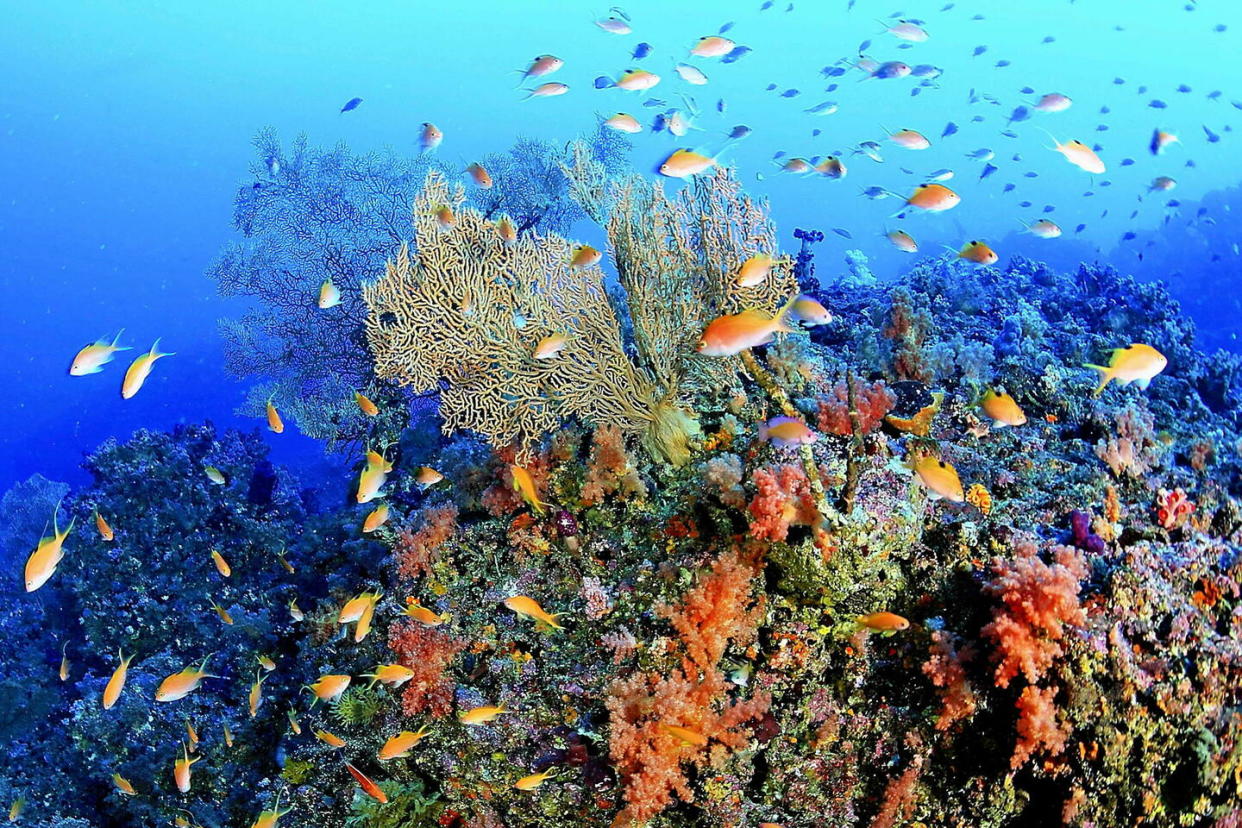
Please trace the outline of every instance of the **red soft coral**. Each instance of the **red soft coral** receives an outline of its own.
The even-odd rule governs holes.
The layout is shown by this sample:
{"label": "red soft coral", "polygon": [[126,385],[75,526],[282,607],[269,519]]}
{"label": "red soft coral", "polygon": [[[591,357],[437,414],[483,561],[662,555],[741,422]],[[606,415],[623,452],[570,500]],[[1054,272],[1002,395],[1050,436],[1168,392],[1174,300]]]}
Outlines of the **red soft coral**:
{"label": "red soft coral", "polygon": [[[896,396],[881,380],[869,385],[854,381],[855,406],[859,416],[860,433],[865,435],[875,430],[896,403]],[[848,437],[853,434],[848,401],[848,387],[843,379],[826,396],[819,398],[816,422],[820,431]]]}
{"label": "red soft coral", "polygon": [[453,711],[453,681],[444,675],[452,661],[465,647],[466,643],[434,627],[428,627],[412,621],[392,626],[390,630],[388,644],[397,656],[397,662],[411,669],[415,674],[405,686],[402,696],[402,710],[408,717],[427,712],[436,717],[444,717]]}
{"label": "red soft coral", "polygon": [[[751,605],[750,592],[755,569],[732,552],[725,554],[677,606],[660,608],[660,614],[668,618],[679,633],[684,652],[681,666],[668,671],[641,672],[612,683],[606,703],[610,716],[610,756],[622,779],[626,804],[613,823],[619,827],[645,823],[666,808],[675,796],[688,803],[694,799],[682,764],[720,768],[731,754],[749,744],[752,734],[739,728],[746,722],[764,716],[770,704],[770,695],[761,692],[748,700],[728,701],[730,685],[718,665],[728,644],[743,645],[753,641],[762,607]],[[703,743],[688,744],[665,729],[666,725],[685,728],[701,736]]]}
{"label": "red soft coral", "polygon": [[791,525],[814,525],[821,521],[805,471],[800,466],[786,464],[770,469],[757,469],[752,478],[758,492],[747,507],[751,515],[750,532],[753,537],[761,540],[784,541]]}
{"label": "red soft coral", "polygon": [[1062,753],[1069,735],[1069,726],[1057,722],[1056,689],[1032,686],[1025,687],[1017,702],[1019,717],[1017,725],[1018,737],[1010,767],[1016,769],[1026,762],[1037,750],[1050,755],[1058,755]]}
{"label": "red soft coral", "polygon": [[992,640],[996,648],[997,665],[995,675],[997,687],[1006,687],[1015,676],[1023,674],[1029,682],[1036,683],[1063,651],[1060,644],[1066,624],[1081,625],[1086,621],[1078,599],[1080,583],[1087,573],[1086,563],[1078,551],[1070,547],[1057,546],[1050,550],[1055,563],[1045,565],[1033,543],[1020,543],[1012,560],[996,559],[991,566],[996,576],[984,587],[986,592],[1001,599],[1002,605],[995,611],[993,621],[982,629],[983,636]]}
{"label": "red soft coral", "polygon": [[399,530],[394,547],[398,572],[401,578],[411,580],[428,573],[436,550],[456,533],[458,510],[452,503],[423,510],[421,522],[417,530],[408,525]]}
{"label": "red soft coral", "polygon": [[937,730],[946,730],[955,722],[973,714],[976,708],[976,697],[967,679],[963,663],[967,656],[957,650],[951,633],[943,630],[937,630],[931,633],[932,642],[928,660],[922,666],[922,671],[941,692],[941,711],[935,726]]}
{"label": "red soft coral", "polygon": [[619,492],[627,496],[641,498],[646,496],[646,487],[626,453],[623,433],[619,427],[614,425],[601,425],[594,433],[592,440],[592,452],[580,494],[580,498],[583,506],[595,505],[608,496]]}

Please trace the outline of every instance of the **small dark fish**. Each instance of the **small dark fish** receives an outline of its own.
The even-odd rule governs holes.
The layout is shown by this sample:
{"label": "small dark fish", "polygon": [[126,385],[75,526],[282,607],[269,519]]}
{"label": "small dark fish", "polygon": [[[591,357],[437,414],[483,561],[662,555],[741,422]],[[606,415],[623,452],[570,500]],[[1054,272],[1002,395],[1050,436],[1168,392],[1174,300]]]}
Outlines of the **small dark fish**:
{"label": "small dark fish", "polygon": [[1016,189],[1016,185],[1012,183],[1006,183],[1003,189],[1003,192],[1006,193],[1010,192]]}
{"label": "small dark fish", "polygon": [[773,160],[778,160],[788,154],[784,151],[778,151],[772,156]]}
{"label": "small dark fish", "polygon": [[667,106],[667,101],[660,99],[656,99],[652,98],[643,102],[643,107],[648,107]]}
{"label": "small dark fish", "polygon": [[825,101],[802,111],[807,114],[819,114],[831,109],[835,110],[838,105],[832,101]]}
{"label": "small dark fish", "polygon": [[943,6],[940,10],[941,12],[945,12],[950,10],[954,8],[955,3],[950,2]]}
{"label": "small dark fish", "polygon": [[998,167],[988,162],[980,173],[979,180],[986,178],[998,171]]}
{"label": "small dark fish", "polygon": [[726,112],[727,106],[725,99],[722,98],[717,100],[716,107],[717,111],[722,114]]}
{"label": "small dark fish", "polygon": [[915,97],[921,94],[923,87],[919,86],[920,87],[915,87],[911,89],[910,94],[911,97]]}
{"label": "small dark fish", "polygon": [[1176,199],[1170,199],[1166,204],[1166,206],[1176,208],[1180,207],[1181,205],[1180,201]]}
{"label": "small dark fish", "polygon": [[1196,217],[1201,217],[1207,213],[1208,209],[1205,207],[1200,207],[1196,213]]}
{"label": "small dark fish", "polygon": [[1023,159],[1020,153],[1014,153],[1011,157],[1012,162],[1019,162]]}
{"label": "small dark fish", "polygon": [[1050,35],[1045,37],[1041,40],[1041,44],[1049,44],[1055,42],[1056,38]]}
{"label": "small dark fish", "polygon": [[831,83],[826,87],[824,91],[830,93],[835,91],[839,88],[839,84],[835,83]]}
{"label": "small dark fish", "polygon": [[781,93],[781,97],[786,98],[790,98],[795,97],[801,94],[798,89],[791,88],[785,90]]}
{"label": "small dark fish", "polygon": [[927,64],[921,64],[913,67],[911,71],[911,76],[919,78],[931,78],[938,77],[944,71],[935,66]]}
{"label": "small dark fish", "polygon": [[845,74],[846,70],[844,67],[836,66],[826,67],[820,73],[826,77],[839,77]]}
{"label": "small dark fish", "polygon": [[953,122],[951,121],[947,123],[942,132],[941,138],[947,137],[958,132],[958,126]]}
{"label": "small dark fish", "polygon": [[1185,167],[1189,168],[1193,168],[1197,167],[1196,162],[1192,159],[1188,159],[1185,163]]}
{"label": "small dark fish", "polygon": [[811,133],[812,137],[818,137],[822,134],[822,130],[817,128],[813,129]]}
{"label": "small dark fish", "polygon": [[1003,68],[1007,67],[1011,65],[1011,61],[1007,59],[1003,59],[995,62],[994,68]]}
{"label": "small dark fish", "polygon": [[1032,179],[1038,177],[1038,173],[1033,171],[1029,171],[1024,173],[1024,177]]}
{"label": "small dark fish", "polygon": [[975,47],[972,53],[971,57],[976,57],[981,55],[985,53],[988,49],[987,45],[981,45]]}
{"label": "small dark fish", "polygon": [[765,11],[771,8],[774,4],[774,0],[767,0],[760,6],[760,11]]}
{"label": "small dark fish", "polygon": [[1000,134],[1005,137],[1016,139],[1018,136],[1018,134],[1012,130],[1003,130]]}
{"label": "small dark fish", "polygon": [[1112,186],[1112,182],[1109,180],[1103,180],[1099,182],[1099,187],[1108,187]]}
{"label": "small dark fish", "polygon": [[1025,106],[1019,105],[1012,110],[1007,123],[1011,124],[1015,122],[1019,122],[1024,121],[1030,118],[1030,110]]}
{"label": "small dark fish", "polygon": [[1025,209],[1032,206],[1032,202],[1027,200],[1019,203],[1019,206]]}
{"label": "small dark fish", "polygon": [[599,89],[609,88],[614,85],[612,80],[605,76],[598,76],[594,81],[594,88]]}
{"label": "small dark fish", "polygon": [[730,52],[725,55],[721,59],[723,63],[733,63],[740,59],[750,52],[753,48],[746,46],[740,45],[734,47]]}
{"label": "small dark fish", "polygon": [[1154,99],[1149,102],[1148,107],[1156,109],[1163,109],[1167,108],[1167,104],[1163,101],[1159,99]]}
{"label": "small dark fish", "polygon": [[1232,106],[1237,109],[1242,110],[1242,101],[1234,100],[1230,102]]}
{"label": "small dark fish", "polygon": [[632,56],[633,59],[643,59],[652,53],[652,46],[648,43],[644,42],[640,42],[633,51]]}
{"label": "small dark fish", "polygon": [[1216,24],[1213,28],[1213,32],[1220,33],[1224,33],[1227,29],[1227,24]]}
{"label": "small dark fish", "polygon": [[1101,212],[1100,218],[1106,218],[1109,213],[1109,211],[1110,210],[1106,209]]}
{"label": "small dark fish", "polygon": [[1207,139],[1209,143],[1215,143],[1220,141],[1220,135],[1214,132],[1204,124],[1202,128],[1204,131]]}
{"label": "small dark fish", "polygon": [[772,91],[778,88],[776,83],[770,83],[765,87],[765,91]]}
{"label": "small dark fish", "polygon": [[1083,198],[1092,197],[1096,194],[1092,191],[1088,191],[1083,194]]}
{"label": "small dark fish", "polygon": [[1097,142],[1092,145],[1092,150],[1097,153],[1103,150],[1103,146]]}
{"label": "small dark fish", "polygon": [[984,15],[980,14],[975,14],[969,19],[972,21],[981,21],[985,19]]}
{"label": "small dark fish", "polygon": [[1082,232],[1087,226],[1085,223],[1079,223],[1076,227],[1074,232],[1077,234]]}
{"label": "small dark fish", "polygon": [[1124,167],[1133,165],[1135,163],[1134,159],[1130,158],[1123,158],[1119,165]]}
{"label": "small dark fish", "polygon": [[749,135],[753,131],[748,125],[738,125],[733,127],[728,136],[729,139],[740,139]]}
{"label": "small dark fish", "polygon": [[1136,237],[1136,233],[1132,231],[1126,231],[1121,238],[1122,241],[1128,241],[1132,240]]}
{"label": "small dark fish", "polygon": [[852,235],[846,230],[842,228],[833,228],[832,231],[838,235],[846,239],[852,239]]}
{"label": "small dark fish", "polygon": [[790,2],[785,9],[785,13],[792,12],[794,8],[794,4]]}
{"label": "small dark fish", "polygon": [[1178,85],[1176,89],[1177,93],[1189,93],[1192,91],[1192,87],[1184,83]]}
{"label": "small dark fish", "polygon": [[981,115],[974,115],[971,120],[972,123],[980,123],[984,121],[985,117]]}
{"label": "small dark fish", "polygon": [[359,97],[355,97],[346,102],[340,110],[341,113],[354,110],[363,102],[363,99]]}
{"label": "small dark fish", "polygon": [[1047,214],[1051,213],[1055,211],[1055,207],[1052,205],[1045,205],[1042,209],[1042,214]]}
{"label": "small dark fish", "polygon": [[1034,94],[1034,89],[1029,86],[1024,86],[1019,90],[1019,94],[1026,94],[1024,95]]}
{"label": "small dark fish", "polygon": [[868,38],[860,43],[857,49],[858,53],[863,53],[872,45],[872,41]]}
{"label": "small dark fish", "polygon": [[1095,132],[1104,132],[1109,130],[1109,125],[1101,124],[1096,127]]}
{"label": "small dark fish", "polygon": [[1105,115],[1110,113],[1112,109],[1106,105],[1100,107],[1099,114]]}
{"label": "small dark fish", "polygon": [[1214,90],[1206,95],[1207,99],[1212,100],[1216,100],[1220,98],[1222,94],[1221,90]]}
{"label": "small dark fish", "polygon": [[718,34],[722,35],[726,33],[731,30],[735,26],[734,21],[729,21],[722,25],[718,30]]}
{"label": "small dark fish", "polygon": [[1140,85],[1137,89],[1137,94],[1145,94],[1148,87],[1145,85]]}

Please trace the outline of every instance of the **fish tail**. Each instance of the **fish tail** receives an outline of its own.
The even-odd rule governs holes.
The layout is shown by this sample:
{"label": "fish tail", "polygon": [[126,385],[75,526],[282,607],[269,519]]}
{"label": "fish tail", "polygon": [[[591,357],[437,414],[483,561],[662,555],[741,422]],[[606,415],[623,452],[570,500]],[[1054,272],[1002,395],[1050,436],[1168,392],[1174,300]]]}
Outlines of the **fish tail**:
{"label": "fish tail", "polygon": [[151,357],[158,359],[158,358],[175,355],[175,352],[159,352],[159,346],[160,338],[157,338],[154,343],[149,353]]}
{"label": "fish tail", "polygon": [[774,315],[774,319],[776,322],[776,332],[789,333],[799,330],[796,323],[791,324],[787,318],[801,294],[795,292]]}
{"label": "fish tail", "polygon": [[1058,147],[1061,142],[1049,131],[1041,127],[1036,127],[1045,133],[1053,142],[1053,147],[1047,147],[1047,149],[1054,151],[1058,151]]}
{"label": "fish tail", "polygon": [[121,328],[112,341],[111,346],[113,350],[128,350],[133,349],[129,346],[118,346],[117,343],[124,332],[125,328]]}
{"label": "fish tail", "polygon": [[1100,376],[1100,380],[1099,384],[1093,392],[1093,396],[1099,396],[1113,378],[1110,367],[1093,364],[1084,364],[1083,367],[1091,369],[1098,372]]}

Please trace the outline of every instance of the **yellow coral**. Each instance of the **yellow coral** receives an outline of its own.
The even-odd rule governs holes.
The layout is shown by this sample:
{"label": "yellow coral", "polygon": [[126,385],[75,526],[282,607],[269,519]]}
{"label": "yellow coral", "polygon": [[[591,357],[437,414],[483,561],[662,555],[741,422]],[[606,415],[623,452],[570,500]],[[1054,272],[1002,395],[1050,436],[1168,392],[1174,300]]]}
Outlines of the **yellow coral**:
{"label": "yellow coral", "polygon": [[977,508],[986,516],[990,513],[992,506],[992,497],[989,491],[981,484],[975,483],[969,487],[965,494],[966,501]]}

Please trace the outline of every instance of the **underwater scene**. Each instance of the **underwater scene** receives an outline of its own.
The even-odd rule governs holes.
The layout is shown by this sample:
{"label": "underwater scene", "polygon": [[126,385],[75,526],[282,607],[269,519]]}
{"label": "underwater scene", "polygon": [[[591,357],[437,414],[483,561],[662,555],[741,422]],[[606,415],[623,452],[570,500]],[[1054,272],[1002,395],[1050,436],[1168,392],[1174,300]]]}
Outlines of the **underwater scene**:
{"label": "underwater scene", "polygon": [[34,828],[691,828],[1242,828],[1242,5],[1232,0],[662,0],[416,3],[393,0],[50,0],[6,7],[0,44],[0,278],[4,287],[0,411],[0,815]]}

